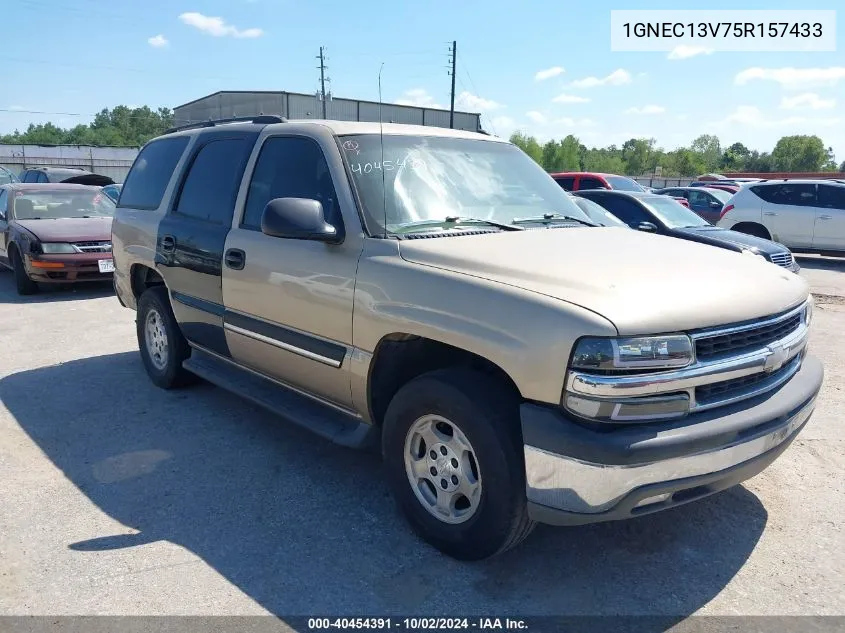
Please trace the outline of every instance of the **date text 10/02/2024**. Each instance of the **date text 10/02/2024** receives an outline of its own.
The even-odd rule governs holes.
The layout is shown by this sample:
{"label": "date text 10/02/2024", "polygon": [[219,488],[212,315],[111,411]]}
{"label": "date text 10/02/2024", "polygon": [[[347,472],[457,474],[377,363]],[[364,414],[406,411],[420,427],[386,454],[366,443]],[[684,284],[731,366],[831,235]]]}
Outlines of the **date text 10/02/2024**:
{"label": "date text 10/02/2024", "polygon": [[307,624],[309,630],[356,629],[395,630],[415,631],[426,630],[477,630],[482,631],[505,630],[527,630],[528,626],[524,620],[512,618],[480,617],[466,618],[424,617],[393,618],[309,618]]}

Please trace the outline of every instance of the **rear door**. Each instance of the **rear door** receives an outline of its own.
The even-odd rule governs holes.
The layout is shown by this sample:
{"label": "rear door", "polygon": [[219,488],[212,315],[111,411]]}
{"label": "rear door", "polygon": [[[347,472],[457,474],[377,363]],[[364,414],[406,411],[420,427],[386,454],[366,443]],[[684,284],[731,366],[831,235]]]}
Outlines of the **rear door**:
{"label": "rear door", "polygon": [[845,251],[845,186],[838,186],[823,184],[819,184],[817,190],[817,202],[818,206],[815,221],[813,241],[813,248]]}
{"label": "rear door", "polygon": [[228,355],[223,327],[222,263],[225,240],[231,226],[236,198],[246,163],[258,134],[250,131],[236,132],[221,130],[202,135],[192,149],[170,208],[159,224],[156,245],[157,268],[168,286],[174,313],[186,338],[193,343],[222,355]]}
{"label": "rear door", "polygon": [[774,240],[792,248],[812,248],[815,221],[817,208],[816,185],[811,183],[795,183],[785,182],[780,184],[755,187],[752,190],[763,199],[762,212],[762,222],[769,230]]}

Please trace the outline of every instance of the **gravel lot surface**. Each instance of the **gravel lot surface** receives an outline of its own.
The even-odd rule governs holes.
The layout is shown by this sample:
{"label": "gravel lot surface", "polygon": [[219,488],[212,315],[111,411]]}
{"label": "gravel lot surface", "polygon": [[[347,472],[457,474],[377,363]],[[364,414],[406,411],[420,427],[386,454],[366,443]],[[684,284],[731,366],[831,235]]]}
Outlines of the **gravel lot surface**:
{"label": "gravel lot surface", "polygon": [[845,260],[808,257],[799,260],[818,300],[811,346],[826,366],[826,378],[815,415],[797,441],[770,468],[742,486],[669,512],[619,523],[563,529],[540,527],[522,547],[494,560],[469,565],[449,560],[416,539],[392,506],[377,458],[336,447],[207,384],[174,393],[157,390],[146,378],[137,353],[132,312],[121,308],[109,287],[48,291],[29,299],[15,296],[11,275],[0,271],[0,322],[3,331],[0,376],[0,614],[267,614],[285,615],[444,614],[713,614],[845,614],[845,423]]}

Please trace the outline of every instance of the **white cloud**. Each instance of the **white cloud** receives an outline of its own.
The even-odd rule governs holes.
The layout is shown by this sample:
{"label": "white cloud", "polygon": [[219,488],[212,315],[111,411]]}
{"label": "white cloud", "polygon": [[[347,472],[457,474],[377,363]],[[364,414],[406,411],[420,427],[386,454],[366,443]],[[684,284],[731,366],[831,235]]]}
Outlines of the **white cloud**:
{"label": "white cloud", "polygon": [[666,108],[662,106],[654,105],[647,105],[641,108],[632,107],[624,111],[626,114],[647,115],[651,115],[662,114],[666,112]]}
{"label": "white cloud", "polygon": [[475,112],[481,112],[490,111],[502,108],[502,104],[496,102],[470,93],[465,91],[456,97],[456,107]]}
{"label": "white cloud", "polygon": [[434,99],[424,88],[417,88],[406,91],[401,98],[396,100],[395,104],[421,107],[440,108],[444,107],[437,103]]}
{"label": "white cloud", "polygon": [[161,33],[147,39],[149,45],[155,48],[161,48],[169,46],[169,42]]}
{"label": "white cloud", "polygon": [[633,81],[630,73],[623,69],[618,69],[603,78],[598,78],[594,76],[587,77],[579,80],[574,81],[569,85],[579,88],[589,88],[607,85],[612,85],[616,86],[629,84]]}
{"label": "white cloud", "polygon": [[592,127],[596,125],[596,122],[594,120],[587,118],[575,119],[568,117],[564,117],[555,120],[554,123],[560,125],[567,127]]}
{"label": "white cloud", "polygon": [[780,108],[789,110],[800,109],[810,109],[814,110],[827,109],[835,108],[836,103],[835,99],[822,99],[818,94],[812,93],[805,93],[792,97],[783,97],[781,101]]}
{"label": "white cloud", "polygon": [[586,103],[590,101],[590,99],[585,97],[574,95],[564,94],[560,94],[552,99],[553,102],[560,103]]}
{"label": "white cloud", "polygon": [[734,84],[739,85],[744,85],[754,80],[765,80],[777,82],[785,89],[800,89],[815,86],[834,86],[841,80],[845,79],[845,66],[824,68],[795,68],[791,67],[777,68],[770,68],[752,67],[739,72],[735,77]]}
{"label": "white cloud", "polygon": [[535,81],[542,81],[559,75],[565,72],[564,68],[559,66],[555,66],[550,68],[539,71],[535,74]]}
{"label": "white cloud", "polygon": [[260,37],[265,33],[261,28],[254,28],[240,29],[232,25],[226,23],[223,18],[211,16],[207,16],[197,12],[187,12],[179,15],[179,19],[184,23],[216,37],[224,37],[229,36],[237,38],[255,38]]}
{"label": "white cloud", "polygon": [[676,60],[685,59],[700,55],[709,55],[713,53],[715,49],[700,46],[680,45],[672,49],[668,55],[667,58],[671,60]]}
{"label": "white cloud", "polygon": [[744,127],[767,128],[781,128],[784,134],[788,132],[785,128],[800,126],[823,127],[836,126],[842,121],[838,118],[827,118],[794,116],[781,119],[767,119],[759,108],[755,106],[742,105],[738,107],[723,120],[714,122],[713,125],[737,124]]}
{"label": "white cloud", "polygon": [[541,113],[537,111],[530,111],[526,113],[526,116],[534,122],[539,124],[543,124],[547,122],[546,116]]}

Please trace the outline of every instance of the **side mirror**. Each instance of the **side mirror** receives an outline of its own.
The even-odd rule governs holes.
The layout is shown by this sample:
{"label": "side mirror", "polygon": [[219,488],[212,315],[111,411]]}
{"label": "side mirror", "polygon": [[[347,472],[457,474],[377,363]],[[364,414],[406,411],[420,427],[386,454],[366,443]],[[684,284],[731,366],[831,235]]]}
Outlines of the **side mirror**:
{"label": "side mirror", "polygon": [[648,232],[654,232],[657,230],[657,226],[650,222],[641,222],[636,226],[637,230]]}
{"label": "side mirror", "polygon": [[264,209],[261,219],[261,231],[268,236],[293,239],[320,241],[330,243],[338,243],[342,239],[339,235],[337,229],[326,221],[322,204],[317,200],[301,198],[276,198],[268,202]]}

